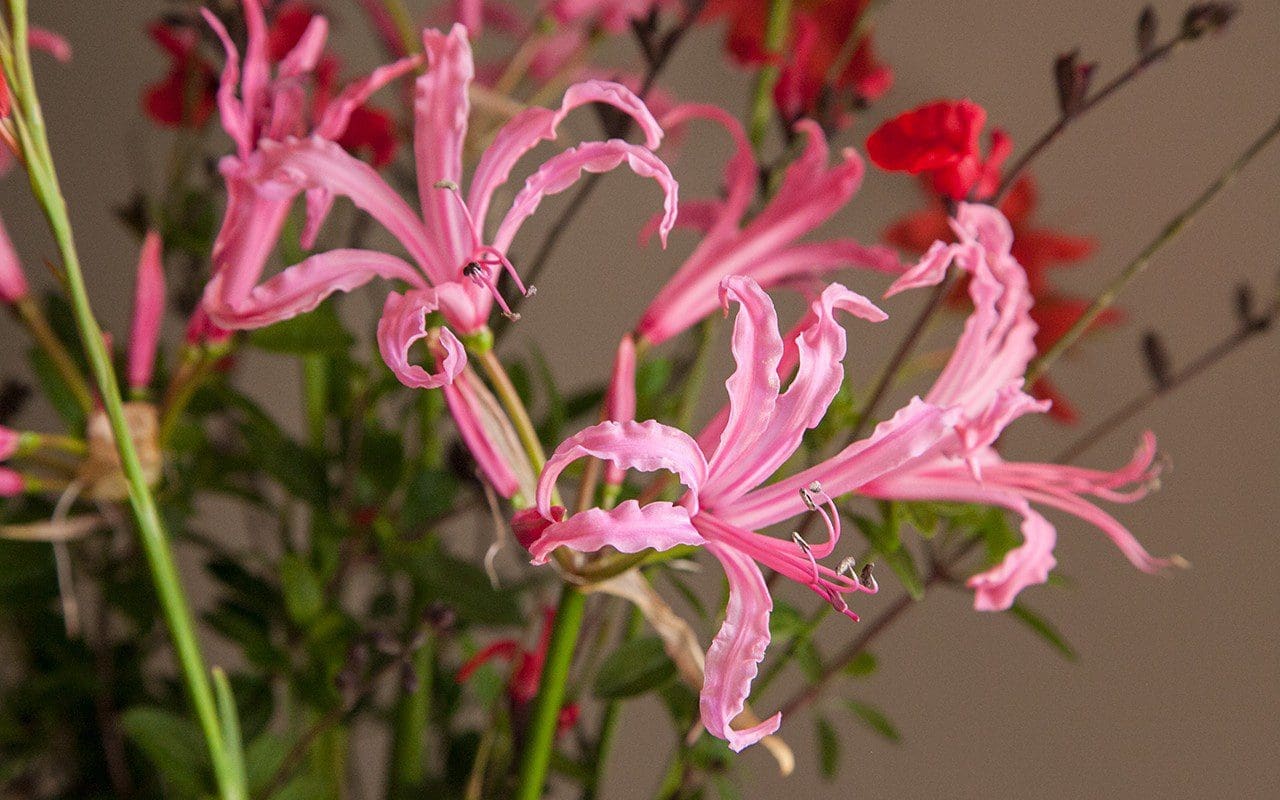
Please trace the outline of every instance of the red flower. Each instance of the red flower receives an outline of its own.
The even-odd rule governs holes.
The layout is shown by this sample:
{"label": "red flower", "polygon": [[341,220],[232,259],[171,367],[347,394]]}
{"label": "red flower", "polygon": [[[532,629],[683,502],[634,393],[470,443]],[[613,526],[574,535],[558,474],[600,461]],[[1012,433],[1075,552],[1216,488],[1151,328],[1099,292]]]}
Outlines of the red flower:
{"label": "red flower", "polygon": [[841,57],[847,40],[853,35],[869,3],[865,0],[797,0],[792,7],[791,34],[784,59],[765,50],[764,39],[769,0],[709,0],[705,13],[706,18],[724,18],[730,23],[725,46],[730,55],[742,65],[755,66],[768,63],[781,63],[782,73],[775,89],[775,104],[788,123],[806,116],[823,116],[827,89],[841,91],[847,102],[844,109],[879,98],[892,86],[892,70],[876,58],[869,34],[863,34],[848,62],[829,86],[826,79]]}
{"label": "red flower", "polygon": [[[162,127],[202,127],[208,122],[215,108],[217,76],[214,66],[199,55],[196,31],[189,27],[153,22],[148,28],[149,37],[170,57],[170,67],[165,77],[144,90],[142,104],[146,115]],[[188,86],[192,94],[188,99]]]}
{"label": "red flower", "polygon": [[[1048,270],[1078,265],[1089,257],[1096,247],[1092,238],[1071,235],[1054,229],[1039,227],[1032,220],[1038,197],[1032,178],[1024,177],[1016,182],[999,207],[1013,229],[1014,241],[1011,253],[1026,270],[1030,290],[1036,301],[1030,315],[1039,327],[1035,340],[1037,352],[1043,352],[1054,345],[1074,324],[1088,307],[1090,301],[1061,293],[1049,284]],[[935,241],[954,241],[942,203],[934,197],[928,208],[908,215],[894,223],[885,231],[884,238],[888,243],[911,253],[922,253]],[[1030,391],[1037,398],[1054,400],[1050,415],[1062,422],[1073,423],[1079,418],[1077,412],[1060,392],[1044,377],[1034,383]],[[1123,319],[1122,311],[1112,308],[1104,312],[1090,327],[1090,331],[1119,324]],[[962,282],[956,286],[948,300],[953,307],[968,308],[967,286]]]}
{"label": "red flower", "polygon": [[[464,683],[483,665],[497,658],[516,663],[507,682],[508,697],[514,711],[518,713],[527,708],[537,695],[551,635],[555,609],[545,609],[543,625],[537,647],[534,651],[525,650],[519,641],[512,639],[496,640],[480,650],[461,666],[456,676],[457,683]],[[573,727],[579,717],[579,707],[573,703],[566,703],[559,713],[558,730],[562,733]]]}
{"label": "red flower", "polygon": [[866,142],[867,153],[872,162],[884,170],[926,176],[938,194],[954,199],[965,198],[976,185],[978,197],[988,196],[998,184],[1000,166],[1011,152],[1012,142],[1002,130],[994,129],[991,134],[989,152],[985,158],[981,155],[979,138],[986,121],[985,109],[966,99],[958,101],[941,100],[926,104],[885,122],[873,132]]}

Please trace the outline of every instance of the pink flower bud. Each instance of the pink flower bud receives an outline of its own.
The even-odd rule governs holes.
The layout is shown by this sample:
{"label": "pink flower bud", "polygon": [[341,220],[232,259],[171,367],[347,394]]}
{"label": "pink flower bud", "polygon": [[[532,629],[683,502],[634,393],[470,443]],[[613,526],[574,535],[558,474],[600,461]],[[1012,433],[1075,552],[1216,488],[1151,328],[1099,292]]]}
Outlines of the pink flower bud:
{"label": "pink flower bud", "polygon": [[0,425],[0,462],[10,458],[17,452],[19,444],[19,434],[15,431],[5,426]]}
{"label": "pink flower bud", "polygon": [[18,257],[1,219],[0,220],[0,299],[7,303],[13,303],[27,296],[30,291]]}
{"label": "pink flower bud", "polygon": [[204,345],[217,345],[225,342],[232,336],[231,332],[215,324],[209,317],[203,305],[197,306],[188,323],[185,334],[185,344],[192,347]]}
{"label": "pink flower bud", "polygon": [[133,390],[145,389],[151,381],[165,301],[165,287],[162,258],[162,242],[158,233],[152,230],[145,238],[139,258],[128,360],[128,383]]}
{"label": "pink flower bud", "polygon": [[19,473],[10,469],[0,467],[0,497],[13,497],[23,493],[25,486],[25,481]]}

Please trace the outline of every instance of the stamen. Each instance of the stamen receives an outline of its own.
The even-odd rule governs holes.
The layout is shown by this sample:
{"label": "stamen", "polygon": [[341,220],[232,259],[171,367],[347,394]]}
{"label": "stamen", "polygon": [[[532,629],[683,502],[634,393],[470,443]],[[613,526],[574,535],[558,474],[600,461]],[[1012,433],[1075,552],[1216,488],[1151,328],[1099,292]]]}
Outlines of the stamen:
{"label": "stamen", "polygon": [[797,544],[807,557],[811,565],[815,584],[821,584],[820,576],[816,560],[814,556],[811,548],[801,535],[797,532],[792,532],[793,541]]}
{"label": "stamen", "polygon": [[847,557],[841,561],[837,569],[838,575],[852,579],[856,579],[856,558],[852,557]]}
{"label": "stamen", "polygon": [[874,562],[868,562],[862,569],[859,575],[859,582],[872,593],[878,592],[878,584],[873,574]]}

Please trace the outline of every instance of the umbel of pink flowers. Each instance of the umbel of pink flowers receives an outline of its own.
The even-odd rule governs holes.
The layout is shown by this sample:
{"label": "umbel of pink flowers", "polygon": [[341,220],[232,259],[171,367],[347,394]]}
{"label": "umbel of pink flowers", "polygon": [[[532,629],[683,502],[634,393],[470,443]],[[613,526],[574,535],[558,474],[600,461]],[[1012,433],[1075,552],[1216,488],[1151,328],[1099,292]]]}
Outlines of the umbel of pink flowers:
{"label": "umbel of pink flowers", "polygon": [[[1151,557],[1120,523],[1086,499],[1086,495],[1120,503],[1139,499],[1153,482],[1154,438],[1147,434],[1130,464],[1113,473],[1054,465],[1006,462],[992,446],[1004,428],[1016,418],[1049,409],[1022,390],[1035,332],[1025,271],[1010,254],[1013,238],[1007,220],[993,207],[961,203],[952,223],[960,242],[935,244],[922,261],[897,280],[888,293],[940,282],[951,263],[970,273],[969,291],[975,307],[949,361],[930,391],[878,426],[871,436],[796,474],[766,483],[799,447],[804,432],[818,424],[842,383],[845,336],[834,315],[837,309],[874,322],[885,317],[871,302],[834,283],[812,302],[804,322],[782,337],[772,302],[753,279],[731,275],[721,281],[721,300],[740,304],[731,344],[737,368],[727,382],[729,406],[699,438],[658,422],[607,421],[572,436],[556,449],[540,478],[536,507],[516,517],[536,563],[543,563],[558,546],[589,552],[609,546],[628,553],[686,545],[704,546],[723,564],[731,592],[724,622],[707,653],[700,712],[706,728],[739,751],[779,728],[777,714],[747,729],[735,730],[729,724],[741,713],[769,639],[770,596],[758,564],[805,585],[853,618],[843,595],[875,588],[857,577],[848,559],[833,569],[820,563],[835,552],[840,534],[838,514],[821,506],[849,492],[885,499],[956,501],[1002,506],[1021,514],[1024,540],[997,565],[970,578],[978,610],[1007,609],[1022,588],[1045,581],[1054,564],[1055,529],[1031,504],[1062,509],[1098,526],[1138,568],[1151,573],[1172,562]],[[556,480],[568,463],[590,455],[621,469],[673,471],[688,490],[677,503],[627,501],[612,509],[589,508],[569,516],[551,501]],[[782,539],[757,532],[816,508],[825,520],[829,538],[821,543]]]}

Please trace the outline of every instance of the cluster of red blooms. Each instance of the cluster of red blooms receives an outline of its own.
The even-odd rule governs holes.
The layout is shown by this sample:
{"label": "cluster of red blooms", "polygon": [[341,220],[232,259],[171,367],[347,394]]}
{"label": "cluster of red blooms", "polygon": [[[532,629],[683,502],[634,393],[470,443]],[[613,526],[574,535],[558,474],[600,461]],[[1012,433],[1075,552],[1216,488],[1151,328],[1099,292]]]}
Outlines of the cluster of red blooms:
{"label": "cluster of red blooms", "polygon": [[[987,155],[981,153],[980,138],[986,119],[985,109],[966,99],[958,101],[944,100],[929,103],[891,119],[875,130],[865,144],[870,159],[880,168],[919,176],[932,197],[927,208],[903,217],[888,228],[883,238],[891,244],[911,253],[923,253],[933,242],[955,240],[943,201],[970,198],[992,200],[1001,181],[1001,167],[1013,148],[1010,137],[1000,128],[991,130]],[[1034,340],[1038,352],[1046,351],[1065,335],[1086,310],[1090,301],[1063,293],[1050,284],[1047,270],[1079,264],[1093,254],[1094,240],[1039,226],[1032,220],[1038,197],[1033,179],[1022,176],[996,204],[1014,229],[1013,255],[1025,269],[1034,304],[1030,313],[1039,328]],[[1062,422],[1076,422],[1078,413],[1048,380],[1040,377],[1031,388],[1033,396],[1054,401],[1049,414]],[[1114,325],[1121,321],[1122,313],[1112,307],[1101,314],[1091,329]],[[966,287],[961,283],[948,298],[951,305],[964,308],[969,304]]]}
{"label": "cluster of red blooms", "polygon": [[[219,83],[214,63],[202,53],[197,27],[156,21],[149,28],[149,36],[171,61],[164,78],[145,88],[141,104],[148,117],[160,126],[201,128],[209,122],[215,110]],[[347,128],[337,142],[350,153],[367,156],[375,167],[385,166],[393,160],[398,144],[395,124],[388,111],[362,104],[353,110]],[[279,64],[297,45],[318,12],[312,5],[298,0],[291,0],[280,5],[272,16],[267,39],[267,58],[271,64]],[[318,117],[336,93],[341,63],[337,57],[325,52],[313,69],[312,116]]]}

